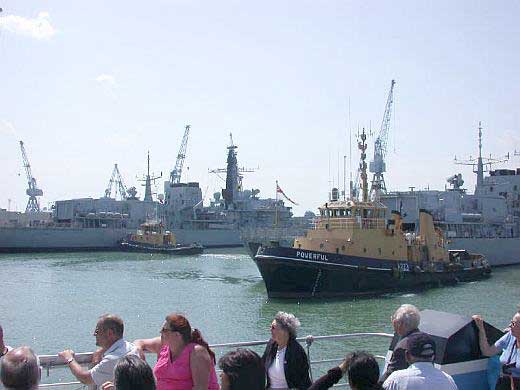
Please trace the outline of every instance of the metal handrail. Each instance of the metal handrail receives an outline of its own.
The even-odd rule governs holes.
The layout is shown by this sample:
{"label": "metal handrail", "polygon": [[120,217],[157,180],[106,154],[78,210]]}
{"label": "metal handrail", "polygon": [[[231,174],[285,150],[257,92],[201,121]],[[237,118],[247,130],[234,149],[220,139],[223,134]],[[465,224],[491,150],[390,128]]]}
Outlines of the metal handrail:
{"label": "metal handrail", "polygon": [[[361,333],[353,333],[318,336],[310,336],[295,338],[299,343],[305,343],[307,353],[310,363],[310,374],[312,379],[312,366],[328,363],[336,363],[341,362],[344,358],[315,360],[311,360],[310,352],[310,348],[315,341],[336,340],[341,340],[372,337],[387,338],[391,339],[394,335],[380,332],[365,332]],[[49,372],[51,368],[60,368],[68,366],[58,355],[39,355],[40,364],[43,369],[47,371],[47,376],[49,376]],[[258,341],[237,342],[229,343],[211,344],[209,348],[218,349],[239,348],[266,345],[270,340],[260,340]],[[75,353],[75,360],[82,365],[89,365],[92,360],[93,352],[87,352],[85,353]],[[68,382],[64,383],[40,384],[40,388],[51,388],[61,386],[87,386],[77,382]],[[379,359],[385,359],[385,356],[379,355],[374,356]]]}
{"label": "metal handrail", "polygon": [[330,218],[324,218],[317,221],[314,225],[314,230],[339,229],[382,229],[386,228],[386,223],[384,219],[378,218],[355,218],[349,217],[345,218],[337,217],[332,217]]}

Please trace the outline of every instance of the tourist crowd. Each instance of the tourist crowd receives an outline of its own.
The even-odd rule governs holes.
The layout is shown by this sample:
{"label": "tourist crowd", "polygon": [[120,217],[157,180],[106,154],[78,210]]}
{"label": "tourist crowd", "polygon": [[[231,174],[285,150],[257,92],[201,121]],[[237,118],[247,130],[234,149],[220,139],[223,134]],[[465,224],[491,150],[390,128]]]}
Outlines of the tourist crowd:
{"label": "tourist crowd", "polygon": [[[92,368],[86,370],[76,361],[74,350],[64,350],[58,354],[81,383],[95,385],[102,390],[155,390],[179,389],[184,390],[223,390],[302,389],[317,390],[328,389],[344,378],[353,390],[402,389],[424,389],[449,390],[458,389],[452,377],[434,366],[436,343],[430,335],[419,331],[420,315],[416,306],[404,304],[397,309],[391,319],[395,333],[400,337],[382,373],[374,356],[364,351],[349,353],[341,363],[312,383],[309,373],[309,363],[307,355],[296,338],[299,321],[293,314],[279,312],[272,321],[270,329],[271,337],[262,356],[249,349],[239,349],[229,352],[219,359],[220,385],[217,379],[215,354],[197,329],[192,329],[187,318],[179,314],[169,314],[160,328],[160,335],[154,338],[135,340],[132,344],[124,339],[124,323],[118,316],[108,314],[99,318],[94,333],[98,349],[93,355]],[[520,309],[513,318],[506,334],[492,345],[488,344],[483,319],[479,316],[472,317],[479,331],[479,342],[482,353],[488,357],[501,353],[502,370],[495,389],[520,389],[520,343]],[[3,330],[0,325],[0,379],[6,389],[37,389],[41,375],[39,359],[29,347],[11,348],[4,343]],[[157,361],[152,370],[145,360],[145,352],[157,354]]]}

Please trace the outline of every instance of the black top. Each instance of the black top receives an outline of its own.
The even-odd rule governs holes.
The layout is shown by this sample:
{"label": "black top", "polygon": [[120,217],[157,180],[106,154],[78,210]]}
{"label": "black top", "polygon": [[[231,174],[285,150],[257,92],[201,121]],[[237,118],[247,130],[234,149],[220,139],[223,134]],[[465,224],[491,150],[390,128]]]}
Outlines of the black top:
{"label": "black top", "polygon": [[405,369],[409,367],[405,354],[407,347],[408,336],[419,331],[418,329],[414,329],[404,336],[395,346],[389,363],[385,372],[380,379],[379,383],[383,383],[388,377],[393,372],[399,370]]}
{"label": "black top", "polygon": [[[311,385],[311,381],[309,375],[309,365],[308,358],[302,346],[293,338],[291,338],[288,343],[285,354],[284,367],[285,378],[289,388],[293,388],[307,390]],[[272,340],[270,340],[266,347],[262,359],[267,373],[267,371],[275,358],[278,347],[277,343]],[[267,379],[266,388],[270,388],[270,379],[268,374]]]}

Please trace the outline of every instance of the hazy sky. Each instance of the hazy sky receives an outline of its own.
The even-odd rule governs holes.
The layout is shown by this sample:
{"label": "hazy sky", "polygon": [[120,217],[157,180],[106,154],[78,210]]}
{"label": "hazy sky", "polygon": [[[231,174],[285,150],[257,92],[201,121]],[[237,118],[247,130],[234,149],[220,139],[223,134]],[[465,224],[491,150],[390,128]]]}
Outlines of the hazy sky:
{"label": "hazy sky", "polygon": [[[139,185],[136,178],[145,173],[147,150],[151,153],[152,170],[167,176],[174,165],[185,124],[192,124],[183,180],[199,181],[208,199],[225,184],[207,169],[224,167],[230,131],[234,137],[240,166],[260,169],[244,177],[245,188],[259,188],[264,197],[275,195],[275,180],[300,206],[294,208],[297,215],[326,201],[329,188],[342,176],[343,156],[349,154],[349,129],[369,128],[378,133],[391,80],[396,79],[394,113],[389,137],[386,182],[390,189],[425,188],[443,188],[447,176],[461,172],[472,191],[475,180],[470,168],[453,165],[453,157],[476,156],[478,120],[484,123],[484,153],[500,156],[520,150],[520,2],[516,1],[219,1],[30,1],[0,0],[0,154],[0,207],[26,208],[26,182],[18,141],[24,140],[34,175],[44,192],[42,206],[59,199],[102,196],[116,162],[128,186]],[[513,156],[503,167],[520,167],[520,156]],[[352,162],[357,166],[358,152],[353,148]]]}

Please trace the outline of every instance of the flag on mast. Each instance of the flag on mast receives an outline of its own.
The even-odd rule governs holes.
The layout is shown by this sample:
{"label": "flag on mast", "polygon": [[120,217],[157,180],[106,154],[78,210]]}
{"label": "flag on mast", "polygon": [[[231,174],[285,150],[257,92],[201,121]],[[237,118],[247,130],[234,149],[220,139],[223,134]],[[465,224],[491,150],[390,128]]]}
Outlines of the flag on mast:
{"label": "flag on mast", "polygon": [[279,192],[285,199],[293,204],[298,206],[298,204],[289,198],[283,191],[278,184],[278,181],[276,181],[276,191],[277,195]]}

